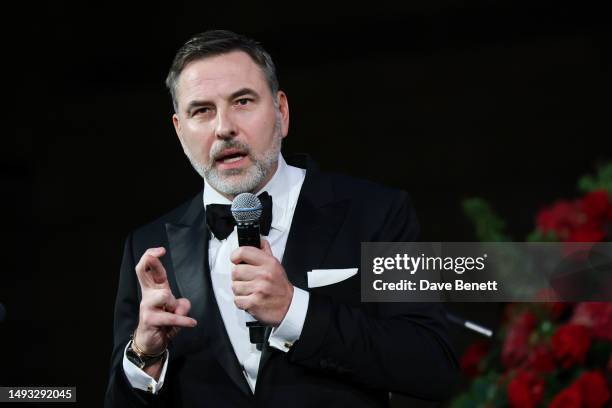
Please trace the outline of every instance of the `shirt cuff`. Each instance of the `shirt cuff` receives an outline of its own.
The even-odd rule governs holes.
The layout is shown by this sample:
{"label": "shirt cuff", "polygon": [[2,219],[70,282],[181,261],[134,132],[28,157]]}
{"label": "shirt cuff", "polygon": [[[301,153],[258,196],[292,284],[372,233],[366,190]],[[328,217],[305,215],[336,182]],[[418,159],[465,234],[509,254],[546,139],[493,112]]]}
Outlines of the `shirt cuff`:
{"label": "shirt cuff", "polygon": [[161,372],[159,380],[157,381],[137,366],[127,359],[126,352],[130,343],[128,342],[124,351],[123,364],[123,370],[129,382],[132,387],[153,394],[157,394],[163,385],[169,358],[169,352],[168,350]]}
{"label": "shirt cuff", "polygon": [[304,324],[307,312],[309,301],[309,292],[294,286],[294,291],[291,303],[287,312],[284,318],[278,327],[273,328],[268,340],[268,344],[273,347],[284,352],[288,352],[296,340],[300,337]]}

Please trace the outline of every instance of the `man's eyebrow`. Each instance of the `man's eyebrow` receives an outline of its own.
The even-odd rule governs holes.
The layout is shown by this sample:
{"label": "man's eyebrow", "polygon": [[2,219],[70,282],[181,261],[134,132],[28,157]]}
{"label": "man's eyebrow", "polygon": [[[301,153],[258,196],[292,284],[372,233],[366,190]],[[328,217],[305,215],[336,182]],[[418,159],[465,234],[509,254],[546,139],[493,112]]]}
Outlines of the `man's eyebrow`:
{"label": "man's eyebrow", "polygon": [[240,90],[234,92],[230,95],[230,99],[234,99],[239,97],[242,96],[250,95],[256,98],[259,98],[259,94],[254,90],[250,88],[245,87],[245,88],[238,89]]}
{"label": "man's eyebrow", "polygon": [[[232,93],[229,97],[230,100],[243,96],[248,96],[248,95],[252,96],[257,99],[261,96],[254,90],[250,88],[245,87],[238,90]],[[203,100],[192,100],[187,106],[187,112],[191,112],[195,108],[203,106],[207,106],[214,105],[213,101]]]}
{"label": "man's eyebrow", "polygon": [[204,100],[192,100],[188,105],[186,109],[187,112],[190,112],[195,108],[203,106],[209,106],[213,104],[212,102]]}

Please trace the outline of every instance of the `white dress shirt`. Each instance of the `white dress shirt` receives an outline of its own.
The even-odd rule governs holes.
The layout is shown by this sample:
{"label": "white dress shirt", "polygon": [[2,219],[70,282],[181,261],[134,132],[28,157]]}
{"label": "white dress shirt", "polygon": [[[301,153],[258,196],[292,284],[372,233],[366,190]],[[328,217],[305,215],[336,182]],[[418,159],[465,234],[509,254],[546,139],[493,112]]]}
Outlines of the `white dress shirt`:
{"label": "white dress shirt", "polygon": [[[238,247],[237,233],[235,229],[226,239],[220,241],[212,235],[210,240],[208,257],[214,294],[230,341],[250,388],[254,393],[261,354],[249,340],[249,332],[246,326],[247,316],[245,312],[237,308],[234,303],[234,295],[231,288],[231,270],[230,253]],[[279,153],[278,167],[272,178],[257,194],[266,191],[272,196],[272,222],[269,235],[265,238],[270,244],[274,257],[282,261],[291,224],[306,170],[288,165]],[[285,352],[289,350],[288,346],[298,339],[302,330],[309,302],[309,292],[294,287],[294,292],[291,304],[285,317],[278,327],[273,328],[268,341],[269,345]],[[132,387],[156,394],[162,388],[169,358],[165,360],[159,380],[157,381],[128,360],[124,353],[123,369]],[[205,181],[203,200],[204,206],[211,204],[232,204],[229,200],[216,191]]]}

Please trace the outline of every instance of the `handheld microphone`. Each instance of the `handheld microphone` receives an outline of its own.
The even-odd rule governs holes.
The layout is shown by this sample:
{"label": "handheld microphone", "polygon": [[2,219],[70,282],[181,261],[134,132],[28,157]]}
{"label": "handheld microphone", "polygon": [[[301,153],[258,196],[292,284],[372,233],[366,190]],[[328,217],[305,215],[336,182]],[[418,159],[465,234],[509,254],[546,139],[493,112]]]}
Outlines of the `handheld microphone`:
{"label": "handheld microphone", "polygon": [[[260,248],[260,230],[259,221],[263,212],[263,208],[260,200],[256,195],[249,193],[242,193],[235,197],[231,206],[231,212],[236,222],[238,239],[239,246],[251,246]],[[256,345],[257,349],[261,351],[264,343],[266,326],[247,313],[247,320],[246,325],[249,329],[250,342]]]}

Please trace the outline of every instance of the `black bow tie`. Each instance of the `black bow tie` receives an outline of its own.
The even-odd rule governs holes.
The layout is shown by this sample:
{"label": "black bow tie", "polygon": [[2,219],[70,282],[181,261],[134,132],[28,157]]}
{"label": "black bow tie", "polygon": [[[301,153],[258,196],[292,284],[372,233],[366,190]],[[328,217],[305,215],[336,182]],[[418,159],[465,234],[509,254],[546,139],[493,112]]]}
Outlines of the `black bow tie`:
{"label": "black bow tie", "polygon": [[[206,206],[206,213],[207,225],[211,231],[218,240],[222,240],[228,237],[233,230],[236,223],[231,212],[231,205],[227,204],[210,204]],[[271,228],[272,216],[272,198],[267,192],[263,192],[258,197],[261,202],[263,209],[261,217],[259,221],[260,229],[260,233],[267,236]]]}

